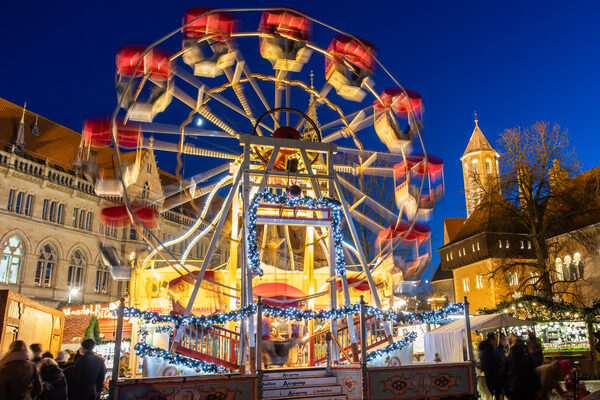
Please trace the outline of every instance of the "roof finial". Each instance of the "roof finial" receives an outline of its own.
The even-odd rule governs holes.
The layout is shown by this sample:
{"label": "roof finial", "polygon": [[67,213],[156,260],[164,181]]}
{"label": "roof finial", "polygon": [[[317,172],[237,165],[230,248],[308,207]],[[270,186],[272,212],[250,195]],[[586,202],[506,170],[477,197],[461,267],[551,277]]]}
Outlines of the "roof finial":
{"label": "roof finial", "polygon": [[474,120],[477,127],[478,124],[478,119],[477,112],[475,109],[474,114]]}
{"label": "roof finial", "polygon": [[311,84],[310,88],[313,89],[314,89],[314,73],[312,69],[311,68],[310,75],[310,86]]}
{"label": "roof finial", "polygon": [[24,121],[26,109],[27,104],[25,101],[23,108],[22,116],[21,119],[20,123],[23,124],[24,124]]}

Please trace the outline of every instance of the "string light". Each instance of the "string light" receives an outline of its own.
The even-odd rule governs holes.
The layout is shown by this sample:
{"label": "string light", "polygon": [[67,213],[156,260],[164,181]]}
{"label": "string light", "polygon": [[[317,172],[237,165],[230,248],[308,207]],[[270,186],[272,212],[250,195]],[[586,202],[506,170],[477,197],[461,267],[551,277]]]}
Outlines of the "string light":
{"label": "string light", "polygon": [[386,356],[392,352],[397,350],[401,350],[416,340],[417,336],[418,336],[416,332],[407,332],[403,338],[385,347],[371,352],[367,354],[367,361],[371,361],[379,357]]}
{"label": "string light", "polygon": [[341,204],[336,200],[325,197],[318,198],[302,197],[293,197],[285,195],[277,195],[267,191],[256,193],[250,204],[247,217],[248,225],[248,235],[247,239],[248,247],[248,259],[249,267],[253,275],[263,276],[263,272],[260,266],[260,253],[256,242],[257,230],[257,212],[260,202],[279,205],[286,207],[297,207],[302,206],[312,210],[321,209],[330,209],[331,227],[335,250],[336,260],[335,270],[337,275],[341,277],[346,274],[343,246],[343,237],[341,225]]}

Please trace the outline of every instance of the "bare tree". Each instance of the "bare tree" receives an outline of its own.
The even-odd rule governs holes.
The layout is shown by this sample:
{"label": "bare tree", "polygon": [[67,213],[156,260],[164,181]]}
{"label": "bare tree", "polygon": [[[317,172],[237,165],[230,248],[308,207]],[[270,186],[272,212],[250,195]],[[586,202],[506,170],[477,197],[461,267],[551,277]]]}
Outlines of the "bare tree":
{"label": "bare tree", "polygon": [[487,218],[497,218],[497,228],[503,232],[525,234],[532,247],[529,252],[507,251],[502,263],[489,274],[506,273],[516,271],[523,273],[529,271],[531,279],[522,279],[516,290],[531,288],[549,296],[571,291],[565,283],[581,279],[583,274],[557,274],[550,258],[575,241],[592,255],[598,242],[596,229],[589,229],[600,220],[600,167],[576,176],[579,171],[579,162],[569,141],[567,132],[556,125],[551,126],[546,122],[537,122],[528,128],[517,127],[505,130],[500,136],[501,172],[498,181],[482,184],[483,180],[475,174],[474,178],[477,182],[481,191],[481,203],[478,210],[487,209]]}

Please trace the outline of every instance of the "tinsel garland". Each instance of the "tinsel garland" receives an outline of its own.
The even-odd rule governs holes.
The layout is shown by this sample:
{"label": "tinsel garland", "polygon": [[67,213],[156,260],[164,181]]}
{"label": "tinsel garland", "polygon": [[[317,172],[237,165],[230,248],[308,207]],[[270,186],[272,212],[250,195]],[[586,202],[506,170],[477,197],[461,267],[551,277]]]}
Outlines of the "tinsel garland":
{"label": "tinsel garland", "polygon": [[600,313],[600,304],[597,300],[589,307],[578,307],[572,304],[560,301],[556,298],[551,298],[540,295],[523,295],[515,299],[499,303],[496,308],[489,309],[485,308],[478,310],[478,314],[483,314],[506,313],[518,317],[532,321],[567,321],[582,320],[588,322],[596,322],[596,318]]}
{"label": "tinsel garland", "polygon": [[417,336],[417,332],[407,332],[403,338],[385,347],[371,352],[367,354],[367,361],[371,361],[376,358],[387,355],[394,351],[399,350],[404,348],[416,340]]}
{"label": "tinsel garland", "polygon": [[138,356],[151,356],[160,358],[172,364],[181,365],[205,373],[227,373],[232,371],[212,363],[208,363],[203,361],[180,355],[180,354],[170,352],[170,351],[149,345],[144,342],[140,342],[135,345],[135,351]]}
{"label": "tinsel garland", "polygon": [[[172,323],[175,327],[193,325],[207,327],[241,319],[242,317],[246,318],[255,314],[259,306],[254,303],[246,307],[228,312],[196,316],[185,316],[169,314],[163,315],[153,312],[141,311],[135,308],[125,308],[124,316],[138,318],[146,322],[154,324],[161,323]],[[464,305],[460,303],[453,303],[439,310],[424,312],[383,311],[374,307],[366,306],[365,311],[367,316],[372,315],[379,319],[402,324],[421,323],[441,323],[446,322],[448,316],[464,312]],[[360,313],[360,302],[349,306],[345,306],[335,309],[315,311],[311,310],[299,310],[295,308],[281,308],[265,304],[262,305],[264,315],[268,317],[274,317],[297,321],[306,320],[324,320],[333,318],[337,319]]]}
{"label": "tinsel garland", "polygon": [[341,277],[345,275],[345,263],[343,247],[343,241],[341,217],[341,204],[336,200],[325,197],[318,198],[302,197],[293,197],[285,195],[277,195],[267,191],[256,193],[250,204],[247,215],[248,227],[248,235],[247,239],[249,268],[254,275],[262,276],[263,272],[260,266],[260,254],[256,240],[257,231],[256,224],[258,208],[261,202],[289,207],[295,207],[302,206],[311,209],[330,209],[330,214],[332,235],[334,239],[334,243],[336,258],[336,274]]}

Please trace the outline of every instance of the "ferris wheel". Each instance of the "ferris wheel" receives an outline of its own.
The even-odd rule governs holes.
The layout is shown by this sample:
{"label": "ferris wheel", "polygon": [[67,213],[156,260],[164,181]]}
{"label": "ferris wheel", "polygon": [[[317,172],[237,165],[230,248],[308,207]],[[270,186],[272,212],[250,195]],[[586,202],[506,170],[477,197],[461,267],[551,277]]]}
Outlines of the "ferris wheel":
{"label": "ferris wheel", "polygon": [[[417,280],[431,260],[430,230],[423,222],[443,193],[443,161],[426,153],[422,135],[424,106],[419,94],[403,88],[376,57],[376,48],[366,40],[347,34],[298,11],[286,8],[234,10],[189,9],[184,13],[182,26],[147,47],[126,46],[117,53],[115,78],[118,106],[111,117],[88,119],[84,125],[83,158],[98,195],[122,200],[122,205],[102,209],[103,223],[123,227],[132,223],[152,248],[142,262],[148,266],[154,259],[178,260],[169,264],[185,275],[191,247],[200,240],[218,236],[227,219],[231,220],[232,239],[247,239],[252,201],[262,192],[294,198],[332,198],[340,202],[344,218],[341,229],[346,269],[358,272],[376,291],[370,275],[376,268],[391,268],[405,280]],[[326,209],[270,204],[264,198],[258,210],[265,216],[279,213],[280,224],[260,228],[246,247],[246,262],[253,245],[265,254],[271,250],[273,266],[283,269],[297,268],[294,256],[307,238],[306,228],[294,222],[299,210],[314,219],[325,218]],[[174,181],[157,194],[139,184],[141,159],[150,148],[161,162],[177,166]],[[196,208],[198,219],[188,230],[167,241],[156,232],[160,213],[185,205]],[[104,175],[94,159],[95,148],[113,145],[119,172],[115,177]],[[311,254],[316,259],[325,261],[334,250],[324,229],[317,228],[310,231],[318,244]],[[260,274],[269,261],[262,256],[252,274]],[[174,247],[183,242],[187,246],[180,256],[175,257]],[[241,211],[238,218],[231,215],[234,207]],[[202,281],[204,271],[195,277]]]}

